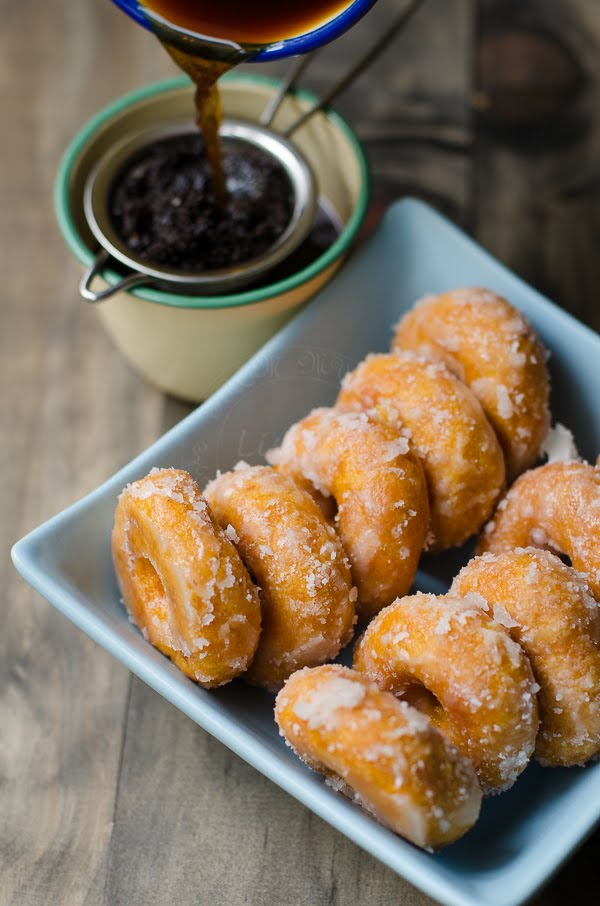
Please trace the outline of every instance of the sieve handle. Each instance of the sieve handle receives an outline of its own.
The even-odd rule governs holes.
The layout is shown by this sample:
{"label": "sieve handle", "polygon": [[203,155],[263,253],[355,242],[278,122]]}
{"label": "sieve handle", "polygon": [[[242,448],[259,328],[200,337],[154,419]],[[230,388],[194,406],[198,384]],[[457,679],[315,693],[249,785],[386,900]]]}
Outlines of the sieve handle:
{"label": "sieve handle", "polygon": [[388,26],[386,31],[366,52],[336,84],[311,108],[303,114],[281,134],[289,138],[317,113],[328,107],[334,100],[372,64],[403,29],[421,5],[424,0],[411,0],[401,12]]}
{"label": "sieve handle", "polygon": [[89,303],[97,303],[105,300],[120,292],[127,291],[135,287],[147,285],[151,282],[146,276],[139,274],[132,274],[116,283],[107,287],[103,290],[98,291],[92,290],[92,283],[99,273],[110,261],[110,255],[106,250],[102,250],[98,255],[93,263],[84,273],[79,286],[80,295]]}
{"label": "sieve handle", "polygon": [[259,122],[262,126],[269,127],[285,98],[288,93],[296,87],[297,82],[305,70],[310,64],[318,52],[314,50],[311,54],[299,57],[288,71],[278,90],[273,96],[268,103],[260,117]]}

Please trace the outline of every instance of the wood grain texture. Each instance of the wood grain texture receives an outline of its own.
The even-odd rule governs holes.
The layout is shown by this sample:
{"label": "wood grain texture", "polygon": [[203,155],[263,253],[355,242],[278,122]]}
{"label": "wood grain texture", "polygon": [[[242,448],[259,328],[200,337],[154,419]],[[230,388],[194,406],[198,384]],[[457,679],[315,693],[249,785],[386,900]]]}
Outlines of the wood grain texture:
{"label": "wood grain texture", "polygon": [[[521,142],[493,131],[484,121],[478,125],[474,157],[473,226],[479,240],[494,254],[548,296],[596,329],[600,329],[600,305],[594,302],[600,283],[600,257],[597,252],[600,242],[600,6],[581,0],[552,4],[532,0],[525,4],[513,4],[513,12],[507,14],[502,4],[504,26],[548,27],[572,51],[582,66],[585,81],[577,100],[554,119],[555,132],[542,128]],[[481,7],[479,22],[480,37],[494,28],[499,0],[487,0]]]}
{"label": "wood grain texture", "polygon": [[[91,3],[22,1],[0,5],[0,105],[5,125],[0,146],[0,270],[3,290],[0,311],[0,473],[4,477],[0,529],[2,543],[0,669],[0,906],[201,904],[313,906],[350,904],[424,906],[431,902],[256,773],[128,673],[25,586],[8,563],[11,542],[103,480],[190,410],[150,388],[123,362],[77,294],[78,270],[54,226],[50,190],[61,152],[84,119],[117,95],[175,71],[165,53],[105,0]],[[480,39],[496,25],[499,4],[486,0],[428,0],[405,34],[338,105],[364,139],[375,176],[372,223],[388,202],[409,192],[424,198],[465,226],[506,263],[583,318],[599,328],[600,145],[600,9],[596,0],[565,0],[561,4],[500,2],[502,21],[524,15],[542,21],[568,41],[587,73],[578,129],[560,143],[519,145],[497,134],[472,114],[474,55]],[[599,836],[594,837],[536,900],[536,906],[590,906]],[[318,91],[390,19],[396,0],[381,0],[363,24],[317,58],[305,83]]]}
{"label": "wood grain texture", "polygon": [[162,432],[163,398],[133,375],[99,329],[95,314],[77,299],[78,269],[58,235],[52,212],[52,185],[60,154],[81,122],[123,88],[123,82],[143,81],[153,74],[141,64],[146,53],[133,29],[117,30],[111,49],[123,61],[120,67],[102,67],[102,44],[111,32],[108,4],[22,3],[0,7],[0,104],[4,117],[1,146],[0,270],[2,275],[0,346],[1,467],[3,478],[0,536],[2,541],[0,668],[0,903],[28,904],[102,902],[105,879],[105,856],[111,836],[130,676],[104,652],[54,612],[18,578],[9,561],[10,545],[21,535],[92,488]]}

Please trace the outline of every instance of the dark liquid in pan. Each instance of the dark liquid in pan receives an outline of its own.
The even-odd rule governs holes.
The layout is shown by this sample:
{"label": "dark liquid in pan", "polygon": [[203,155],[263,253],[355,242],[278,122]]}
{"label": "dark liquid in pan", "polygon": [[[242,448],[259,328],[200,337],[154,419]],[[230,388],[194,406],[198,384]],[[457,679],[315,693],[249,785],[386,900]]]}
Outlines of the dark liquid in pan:
{"label": "dark liquid in pan", "polygon": [[141,0],[146,8],[177,27],[191,33],[232,41],[239,44],[266,44],[309,32],[333,18],[350,5],[350,0]]}

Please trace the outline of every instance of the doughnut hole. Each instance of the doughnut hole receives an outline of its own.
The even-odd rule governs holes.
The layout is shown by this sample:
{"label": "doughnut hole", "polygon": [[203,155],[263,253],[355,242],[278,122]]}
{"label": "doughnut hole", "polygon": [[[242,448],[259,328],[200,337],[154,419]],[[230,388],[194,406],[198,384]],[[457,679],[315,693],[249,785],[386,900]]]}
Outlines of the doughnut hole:
{"label": "doughnut hole", "polygon": [[338,506],[335,498],[331,495],[327,496],[323,493],[315,488],[314,484],[308,479],[298,473],[291,475],[297,486],[310,495],[317,504],[327,522],[335,527],[336,518],[338,511]]}
{"label": "doughnut hole", "polygon": [[397,696],[399,698],[418,710],[436,724],[440,724],[439,723],[444,711],[442,704],[436,696],[420,682],[411,680]]}
{"label": "doughnut hole", "polygon": [[139,556],[136,561],[134,568],[134,573],[135,581],[139,583],[144,595],[155,600],[159,598],[165,597],[166,593],[163,583],[157,571],[149,558],[145,556]]}

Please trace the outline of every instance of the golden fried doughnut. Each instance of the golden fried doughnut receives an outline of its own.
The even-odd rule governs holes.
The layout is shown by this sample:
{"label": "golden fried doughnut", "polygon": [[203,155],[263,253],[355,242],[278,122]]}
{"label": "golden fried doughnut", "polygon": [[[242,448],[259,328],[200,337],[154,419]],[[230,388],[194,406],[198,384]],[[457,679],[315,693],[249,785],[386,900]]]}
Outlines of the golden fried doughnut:
{"label": "golden fried doughnut", "polygon": [[504,485],[505,475],[504,457],[495,434],[478,401],[466,386],[441,362],[435,362],[410,352],[399,351],[396,355],[371,355],[345,378],[336,405],[343,409],[364,410],[370,418],[407,435],[422,463],[428,485],[431,514],[431,533],[428,550],[440,551],[460,545],[477,532],[489,517]]}
{"label": "golden fried doughnut", "polygon": [[379,614],[366,630],[355,651],[354,668],[370,677],[380,688],[411,701],[427,714],[434,725],[472,762],[485,794],[509,789],[525,768],[534,749],[538,723],[536,692],[538,688],[526,656],[518,644],[473,601],[452,595],[440,596],[419,594],[397,601]]}
{"label": "golden fried doughnut", "polygon": [[488,553],[470,561],[455,578],[450,592],[460,595],[476,593],[488,602],[495,620],[503,624],[528,655],[539,689],[540,728],[536,744],[536,757],[545,764],[568,766],[582,763],[600,753],[600,609],[582,578],[550,552],[528,548],[495,555]]}
{"label": "golden fried doughnut", "polygon": [[325,775],[330,785],[354,798],[384,824],[421,847],[439,847],[452,842],[464,834],[477,820],[481,801],[481,791],[471,764],[415,709],[384,692],[362,675],[337,664],[298,671],[290,677],[276,701],[275,718],[286,741],[309,766]]}
{"label": "golden fried doughnut", "polygon": [[268,460],[282,472],[310,480],[318,491],[327,497],[332,495],[337,505],[336,522],[341,539],[350,561],[354,581],[358,589],[357,609],[360,617],[370,617],[409,588],[414,578],[429,525],[429,509],[426,484],[420,461],[410,449],[407,439],[391,429],[373,422],[363,413],[346,413],[324,408],[317,409],[288,430],[280,448],[267,454]]}
{"label": "golden fried doughnut", "polygon": [[600,468],[581,462],[560,462],[556,461],[531,470],[520,477],[499,504],[491,521],[485,528],[479,539],[477,552],[498,553],[520,547],[546,547],[568,556],[574,568],[584,575],[595,598],[600,599]]}
{"label": "golden fried doughnut", "polygon": [[125,604],[133,620],[148,641],[171,659],[186,675],[207,688],[222,685],[244,671],[252,659],[258,643],[261,623],[260,604],[257,591],[235,548],[214,521],[208,506],[195,482],[187,472],[174,469],[153,469],[146,477],[127,486],[119,498],[112,536],[112,551],[117,578]]}
{"label": "golden fried doughnut", "polygon": [[219,476],[206,487],[205,495],[219,524],[234,541],[248,569],[262,590],[263,631],[253,662],[244,678],[251,683],[275,691],[292,672],[300,667],[317,665],[336,657],[342,647],[350,641],[354,625],[356,589],[352,587],[350,569],[340,541],[333,527],[327,523],[316,503],[288,477],[268,467],[244,467]]}
{"label": "golden fried doughnut", "polygon": [[426,297],[417,303],[398,323],[393,344],[394,349],[411,349],[436,359],[442,359],[451,370],[468,385],[478,399],[497,434],[506,459],[508,477],[511,481],[536,461],[550,425],[549,404],[549,379],[546,363],[546,353],[536,333],[525,317],[506,300],[488,290],[469,288]]}

